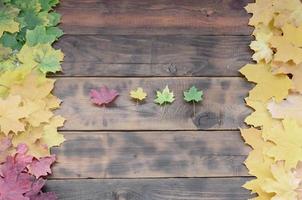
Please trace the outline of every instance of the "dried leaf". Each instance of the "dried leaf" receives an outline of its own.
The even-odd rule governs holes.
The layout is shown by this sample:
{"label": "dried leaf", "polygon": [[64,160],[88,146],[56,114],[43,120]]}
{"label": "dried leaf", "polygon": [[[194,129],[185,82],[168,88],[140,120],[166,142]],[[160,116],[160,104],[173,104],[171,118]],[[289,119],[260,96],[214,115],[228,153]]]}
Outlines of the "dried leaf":
{"label": "dried leaf", "polygon": [[98,89],[100,90],[92,89],[89,94],[91,99],[91,102],[95,104],[100,106],[109,104],[113,102],[119,95],[119,94],[116,90],[110,89],[109,89],[105,86],[103,86]]}
{"label": "dried leaf", "polygon": [[145,93],[141,87],[139,87],[135,90],[130,91],[130,97],[137,100],[141,101],[145,99],[147,97],[147,93]]}
{"label": "dried leaf", "polygon": [[161,105],[167,103],[171,103],[175,100],[173,92],[169,92],[171,91],[169,89],[167,85],[163,90],[162,92],[158,91],[157,90],[156,96],[156,100],[155,98],[154,102],[159,104]]}

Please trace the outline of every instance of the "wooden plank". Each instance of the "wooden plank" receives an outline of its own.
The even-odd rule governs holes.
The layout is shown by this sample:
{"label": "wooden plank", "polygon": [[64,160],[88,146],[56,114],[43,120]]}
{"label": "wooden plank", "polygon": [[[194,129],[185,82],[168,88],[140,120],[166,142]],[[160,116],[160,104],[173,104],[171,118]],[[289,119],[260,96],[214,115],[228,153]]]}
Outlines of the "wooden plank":
{"label": "wooden plank", "polygon": [[247,26],[249,16],[243,8],[248,3],[253,1],[251,0],[183,0],[179,1],[171,0],[127,0],[119,1],[97,0],[81,1],[83,0],[63,0],[57,11],[63,15],[62,22],[62,27],[67,34],[134,34],[175,34],[175,32],[182,34],[226,35],[250,35],[252,28]]}
{"label": "wooden plank", "polygon": [[248,46],[251,40],[250,36],[193,36],[173,35],[167,36],[111,35],[80,35],[82,36],[66,35],[56,45],[57,48],[61,48],[65,55],[65,59],[63,63],[63,67],[64,73],[60,76],[239,76],[238,70],[244,65],[251,61],[251,52]]}
{"label": "wooden plank", "polygon": [[241,187],[249,178],[196,178],[194,179],[140,179],[132,180],[134,179],[105,180],[52,180],[47,182],[46,190],[56,192],[60,200],[141,200],[238,200],[249,199],[252,197],[249,192]]}
{"label": "wooden plank", "polygon": [[[53,93],[64,101],[58,113],[63,115],[67,120],[63,130],[195,130],[199,129],[214,130],[229,129],[233,130],[244,125],[243,120],[251,111],[244,105],[244,98],[252,86],[241,78],[195,78],[190,78],[62,78],[58,79]],[[120,94],[114,103],[106,107],[98,107],[91,104],[89,97],[89,91],[93,88],[97,88],[105,84],[110,88],[116,89]],[[196,106],[196,115],[194,116],[193,109],[193,105],[184,102],[183,97],[183,91],[193,85],[204,90],[204,101]],[[154,103],[155,93],[156,90],[162,90],[167,84],[174,93],[177,99],[171,105],[159,106]],[[139,86],[143,87],[148,96],[145,102],[140,105],[130,99],[129,95],[129,91]]]}
{"label": "wooden plank", "polygon": [[247,176],[248,174],[243,162],[250,149],[243,142],[238,131],[208,131],[192,132],[188,131],[168,132],[162,132],[63,132],[67,140],[61,147],[51,149],[58,157],[58,162],[53,168],[53,178],[123,178],[168,177],[208,177]]}

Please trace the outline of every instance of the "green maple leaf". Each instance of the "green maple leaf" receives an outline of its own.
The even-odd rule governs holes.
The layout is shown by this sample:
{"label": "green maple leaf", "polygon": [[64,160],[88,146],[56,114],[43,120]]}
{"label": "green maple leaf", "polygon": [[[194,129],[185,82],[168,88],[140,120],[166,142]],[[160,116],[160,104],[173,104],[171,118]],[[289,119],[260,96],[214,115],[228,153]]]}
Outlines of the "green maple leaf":
{"label": "green maple leaf", "polygon": [[16,32],[15,34],[10,34],[12,33],[5,32],[0,39],[0,43],[5,47],[7,47],[13,49],[13,50],[17,49],[19,50],[22,46],[22,44],[18,41],[16,37],[17,36]]}
{"label": "green maple leaf", "polygon": [[187,102],[199,102],[203,100],[203,91],[198,91],[196,87],[194,86],[192,86],[189,90],[184,92],[184,100]]}
{"label": "green maple leaf", "polygon": [[63,35],[63,31],[56,27],[54,27],[46,28],[42,26],[38,26],[34,29],[32,30],[28,30],[27,29],[26,40],[29,46],[34,46],[38,44],[52,43],[59,37]]}
{"label": "green maple leaf", "polygon": [[53,7],[60,2],[58,1],[60,0],[39,0],[42,8],[42,10],[46,11],[50,11],[52,8]]}
{"label": "green maple leaf", "polygon": [[4,7],[0,7],[0,37],[2,36],[4,32],[8,32],[13,33],[19,31],[19,23],[15,21],[15,19],[18,15],[19,11],[19,9],[7,6],[2,6]]}
{"label": "green maple leaf", "polygon": [[39,44],[33,47],[29,46],[25,44],[17,55],[18,58],[21,63],[26,66],[30,68],[34,68],[37,67],[42,73],[52,72],[54,73],[58,71],[61,71],[61,67],[60,62],[63,61],[64,54],[59,50],[56,50],[52,48],[50,44]]}
{"label": "green maple leaf", "polygon": [[171,91],[169,89],[167,85],[163,90],[162,92],[158,91],[157,92],[156,96],[158,97],[154,100],[154,102],[159,104],[161,105],[165,103],[171,103],[175,100],[173,92],[169,92]]}

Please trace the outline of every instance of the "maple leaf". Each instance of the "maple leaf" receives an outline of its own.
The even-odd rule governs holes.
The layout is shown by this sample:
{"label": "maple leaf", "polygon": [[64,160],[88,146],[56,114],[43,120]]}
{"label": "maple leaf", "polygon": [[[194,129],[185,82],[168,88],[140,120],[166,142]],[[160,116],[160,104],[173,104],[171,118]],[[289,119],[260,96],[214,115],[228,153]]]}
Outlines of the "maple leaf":
{"label": "maple leaf", "polygon": [[264,102],[274,97],[278,103],[279,102],[282,101],[288,94],[292,86],[292,82],[287,76],[282,74],[278,75],[273,75],[271,72],[271,67],[268,65],[260,63],[256,64],[248,64],[243,67],[240,71],[243,75],[245,75],[248,81],[253,82],[258,84],[249,92],[249,99],[255,101],[260,101]]}
{"label": "maple leaf", "polygon": [[17,16],[19,12],[19,9],[13,7],[5,6],[4,7],[0,7],[0,37],[2,36],[4,32],[8,32],[13,33],[19,31],[19,23],[15,21],[15,19]]}
{"label": "maple leaf", "polygon": [[257,193],[259,199],[266,199],[273,196],[269,194],[263,190],[260,186],[263,181],[267,178],[271,178],[272,176],[270,169],[271,164],[273,163],[273,159],[269,158],[263,153],[273,145],[273,144],[267,141],[264,141],[262,137],[261,130],[258,130],[254,128],[250,128],[248,129],[241,129],[241,134],[247,144],[250,145],[253,149],[249,154],[247,160],[246,158],[245,164],[249,171],[249,174],[256,176],[257,179],[249,181],[243,185],[243,187],[252,191],[252,193]]}
{"label": "maple leaf", "polygon": [[55,146],[58,146],[65,141],[64,137],[63,135],[58,133],[57,129],[58,127],[62,127],[64,124],[65,120],[63,117],[59,116],[55,116],[50,120],[49,124],[45,125],[43,128],[44,133],[43,134],[40,140],[43,144],[47,145],[48,148]]}
{"label": "maple leaf", "polygon": [[252,57],[255,61],[259,62],[263,60],[266,62],[264,63],[268,63],[272,60],[273,56],[273,52],[269,45],[269,41],[270,39],[273,35],[272,31],[269,27],[262,25],[263,26],[259,26],[253,33],[254,37],[255,35],[256,40],[251,42],[250,47],[255,52]]}
{"label": "maple leaf", "polygon": [[132,98],[140,101],[144,100],[147,96],[147,92],[146,94],[141,87],[139,87],[135,90],[130,91],[130,97],[132,97]]}
{"label": "maple leaf", "polygon": [[203,97],[203,91],[200,90],[199,92],[195,86],[192,86],[189,90],[185,91],[184,92],[184,100],[187,102],[197,102],[195,103],[202,101]]}
{"label": "maple leaf", "polygon": [[11,154],[11,149],[10,151],[12,144],[11,138],[4,135],[1,135],[0,133],[0,164],[5,161],[6,157]]}
{"label": "maple leaf", "polygon": [[273,11],[273,7],[272,0],[256,0],[255,3],[251,3],[246,6],[245,9],[246,9],[248,13],[252,13],[254,15],[250,18],[249,22],[249,25],[258,26],[256,25],[261,24],[268,25],[272,20],[274,15]]}
{"label": "maple leaf", "polygon": [[301,85],[302,77],[302,63],[298,65],[286,63],[277,63],[275,62],[273,66],[278,68],[274,70],[275,75],[276,74],[281,74],[279,73],[286,74],[291,74],[292,76],[293,86],[292,90],[296,91],[302,94],[302,83]]}
{"label": "maple leaf", "polygon": [[271,130],[275,133],[273,134],[267,139],[271,141],[276,145],[272,147],[266,152],[268,156],[269,156],[273,157],[275,161],[284,161],[284,163],[285,169],[289,170],[296,167],[299,161],[302,160],[302,133],[301,135],[302,128],[295,120],[289,119],[284,119],[282,122],[284,129],[276,128]]}
{"label": "maple leaf", "polygon": [[274,16],[274,26],[278,27],[279,28],[283,27],[286,24],[290,23],[296,25],[294,26],[298,26],[302,25],[302,8],[301,1],[299,0],[292,0],[288,1],[280,0],[274,0],[273,3],[274,11],[275,11],[277,15]]}
{"label": "maple leaf", "polygon": [[100,90],[92,89],[89,94],[91,99],[91,102],[95,104],[100,106],[109,104],[115,100],[119,95],[119,94],[116,90],[110,89],[105,86],[103,86],[98,89]]}
{"label": "maple leaf", "polygon": [[302,95],[298,94],[290,94],[287,98],[287,99],[279,103],[272,101],[269,102],[267,107],[273,118],[279,119],[290,118],[295,120],[301,124],[302,126]]}
{"label": "maple leaf", "polygon": [[285,63],[289,61],[293,61],[296,64],[300,64],[302,61],[302,26],[301,26],[297,28],[290,24],[287,24],[282,27],[283,36],[275,36],[271,37],[270,43],[272,47],[276,48],[277,51],[274,56],[274,61],[284,62]]}
{"label": "maple leaf", "polygon": [[21,97],[19,96],[9,96],[5,99],[0,99],[0,129],[4,134],[8,135],[9,132],[17,133],[20,131],[24,131],[25,129],[24,128],[25,124],[21,122],[21,119],[23,119],[26,117],[28,117],[29,113],[27,109],[21,105]]}
{"label": "maple leaf", "polygon": [[59,28],[55,27],[51,27],[46,29],[44,26],[37,26],[35,29],[31,30],[27,30],[26,37],[27,44],[30,46],[34,46],[38,44],[41,44],[52,43],[58,39],[56,38],[58,38],[63,35],[63,33]]}
{"label": "maple leaf", "polygon": [[61,66],[60,64],[62,60],[63,62],[64,54],[60,51],[62,50],[56,50],[52,48],[50,44],[39,44],[32,47],[25,44],[17,55],[18,59],[26,66],[30,68],[32,68],[36,67],[42,72],[46,74],[48,72],[52,72],[54,73],[58,71],[61,71]]}
{"label": "maple leaf", "polygon": [[169,92],[171,91],[169,89],[167,85],[163,90],[162,92],[158,91],[157,90],[156,96],[156,100],[155,98],[154,102],[159,104],[161,105],[167,103],[171,103],[175,100],[173,92]]}
{"label": "maple leaf", "polygon": [[51,174],[51,171],[50,166],[55,162],[56,158],[53,154],[52,156],[40,158],[41,159],[34,159],[30,165],[28,166],[28,170],[29,168],[31,174],[32,174],[37,178],[41,177],[42,176],[48,176],[46,175]]}
{"label": "maple leaf", "polygon": [[272,200],[287,199],[285,200],[297,199],[297,192],[295,191],[298,187],[300,182],[294,175],[291,171],[288,171],[281,165],[276,164],[271,166],[271,170],[273,177],[274,178],[266,178],[264,182],[260,185],[266,192],[276,194],[271,198]]}

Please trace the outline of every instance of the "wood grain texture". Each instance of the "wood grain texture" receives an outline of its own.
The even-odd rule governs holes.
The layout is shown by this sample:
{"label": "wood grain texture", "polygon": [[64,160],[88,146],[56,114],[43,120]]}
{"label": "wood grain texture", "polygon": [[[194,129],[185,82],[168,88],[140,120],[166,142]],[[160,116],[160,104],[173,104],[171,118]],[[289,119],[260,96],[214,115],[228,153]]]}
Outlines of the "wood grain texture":
{"label": "wood grain texture", "polygon": [[[64,116],[67,120],[63,130],[195,130],[199,129],[214,130],[229,129],[233,130],[244,125],[243,120],[250,112],[244,103],[244,98],[252,86],[240,78],[191,78],[66,78],[58,79],[55,87],[54,94],[63,100],[62,106],[58,112]],[[105,85],[116,90],[121,94],[114,103],[106,107],[98,107],[91,104],[89,97],[89,90]],[[204,101],[196,106],[196,115],[193,114],[193,106],[183,101],[183,91],[193,85],[204,90]],[[175,102],[170,105],[161,106],[154,104],[155,90],[161,90],[168,84],[176,97]],[[148,95],[147,100],[139,106],[129,98],[129,91],[139,86],[143,87]]]}
{"label": "wood grain texture", "polygon": [[245,181],[250,180],[247,178],[195,178],[193,179],[139,179],[135,180],[131,179],[99,180],[52,180],[47,182],[47,190],[56,192],[60,200],[120,200],[239,200],[248,199],[252,197],[247,190],[241,188]]}
{"label": "wood grain texture", "polygon": [[62,27],[67,34],[135,34],[192,34],[215,35],[249,35],[252,29],[247,26],[249,16],[243,8],[243,7],[253,0],[181,0],[177,1],[173,0],[125,0],[121,1],[107,0],[91,0],[87,1],[77,0],[62,0],[62,2],[57,11],[63,15],[62,22]]}
{"label": "wood grain texture", "polygon": [[172,35],[168,36],[110,35],[85,35],[78,36],[70,35],[66,35],[56,44],[56,48],[60,48],[65,54],[65,59],[63,63],[63,73],[59,74],[61,76],[109,76],[113,77],[118,76],[239,76],[238,70],[244,65],[251,61],[251,57],[252,53],[248,46],[251,40],[250,36],[194,36]]}
{"label": "wood grain texture", "polygon": [[159,132],[63,132],[67,140],[61,147],[52,149],[52,153],[56,154],[58,158],[58,162],[53,168],[53,178],[123,178],[168,177],[207,177],[248,176],[247,172],[243,162],[250,149],[243,142],[238,131],[197,131],[193,132],[187,131],[172,132],[163,131]]}

